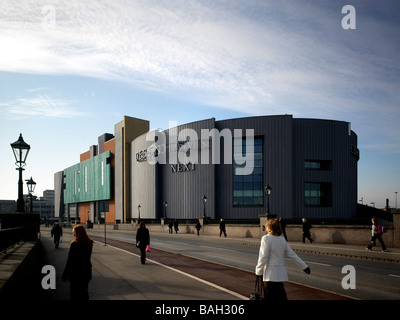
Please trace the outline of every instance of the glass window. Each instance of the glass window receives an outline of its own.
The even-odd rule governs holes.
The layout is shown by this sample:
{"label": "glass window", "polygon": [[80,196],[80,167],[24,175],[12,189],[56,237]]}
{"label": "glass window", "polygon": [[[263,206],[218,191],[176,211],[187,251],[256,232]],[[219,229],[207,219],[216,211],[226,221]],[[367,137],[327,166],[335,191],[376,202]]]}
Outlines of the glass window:
{"label": "glass window", "polygon": [[[245,166],[245,164],[239,166],[233,161],[233,207],[260,207],[264,206],[263,168],[264,167],[263,156],[263,138],[254,138],[254,168],[252,174],[248,175],[235,175],[235,168]],[[242,139],[242,145],[238,147],[233,146],[233,154],[241,154],[246,157],[246,139]]]}
{"label": "glass window", "polygon": [[304,163],[304,168],[308,170],[331,170],[331,161],[327,160],[305,160]]}
{"label": "glass window", "polygon": [[331,207],[331,183],[320,183],[306,182],[304,185],[304,200],[305,206],[320,207]]}

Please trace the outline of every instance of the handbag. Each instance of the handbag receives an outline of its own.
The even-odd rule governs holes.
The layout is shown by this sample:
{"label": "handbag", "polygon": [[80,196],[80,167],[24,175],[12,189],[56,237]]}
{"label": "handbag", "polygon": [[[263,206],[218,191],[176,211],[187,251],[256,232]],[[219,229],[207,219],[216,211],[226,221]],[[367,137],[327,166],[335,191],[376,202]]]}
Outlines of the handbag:
{"label": "handbag", "polygon": [[146,250],[147,252],[151,252],[151,250],[150,245],[147,245]]}
{"label": "handbag", "polygon": [[263,285],[262,276],[257,276],[256,278],[255,287],[254,291],[250,294],[250,300],[264,300],[264,289]]}

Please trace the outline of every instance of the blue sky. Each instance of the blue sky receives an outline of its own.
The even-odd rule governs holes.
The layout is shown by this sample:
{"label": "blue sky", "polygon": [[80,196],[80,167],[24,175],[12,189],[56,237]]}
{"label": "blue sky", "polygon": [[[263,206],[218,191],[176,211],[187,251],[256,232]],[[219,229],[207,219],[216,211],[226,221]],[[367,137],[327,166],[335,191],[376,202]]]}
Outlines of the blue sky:
{"label": "blue sky", "polygon": [[[180,124],[212,117],[218,120],[246,116],[291,114],[296,118],[323,118],[350,122],[357,135],[361,157],[359,163],[359,199],[363,198],[365,203],[383,207],[387,197],[395,207],[395,192],[400,190],[400,1],[304,1],[256,1],[224,0],[202,1],[149,0],[80,1],[15,1],[3,0],[0,9],[0,166],[1,170],[0,199],[17,199],[17,178],[10,144],[18,139],[20,131],[31,148],[23,178],[33,177],[37,184],[36,194],[41,195],[44,189],[53,189],[54,173],[79,162],[79,155],[97,142],[97,137],[105,132],[114,133],[114,125],[126,115],[149,120],[152,128],[168,129],[169,121],[176,121]],[[342,7],[350,4],[356,9],[356,29],[342,29]]]}

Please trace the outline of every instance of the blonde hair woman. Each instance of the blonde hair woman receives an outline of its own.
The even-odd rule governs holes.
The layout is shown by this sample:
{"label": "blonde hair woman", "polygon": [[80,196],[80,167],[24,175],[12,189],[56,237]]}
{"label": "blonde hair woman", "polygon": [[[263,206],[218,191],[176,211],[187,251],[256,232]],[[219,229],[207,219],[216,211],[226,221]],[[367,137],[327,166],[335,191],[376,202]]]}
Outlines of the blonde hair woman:
{"label": "blonde hair woman", "polygon": [[285,258],[289,258],[293,260],[298,267],[308,274],[310,273],[310,269],[305,262],[302,261],[290,247],[287,241],[281,235],[282,233],[279,221],[276,219],[268,219],[266,225],[267,235],[262,237],[258,261],[255,271],[256,275],[263,278],[264,284],[264,300],[287,300],[287,297],[283,282],[288,280],[285,262]]}
{"label": "blonde hair woman", "polygon": [[89,300],[88,285],[92,277],[92,270],[91,257],[93,245],[93,240],[89,238],[83,225],[78,225],[73,228],[73,233],[74,239],[71,243],[66,265],[61,280],[70,282],[70,294],[71,300]]}

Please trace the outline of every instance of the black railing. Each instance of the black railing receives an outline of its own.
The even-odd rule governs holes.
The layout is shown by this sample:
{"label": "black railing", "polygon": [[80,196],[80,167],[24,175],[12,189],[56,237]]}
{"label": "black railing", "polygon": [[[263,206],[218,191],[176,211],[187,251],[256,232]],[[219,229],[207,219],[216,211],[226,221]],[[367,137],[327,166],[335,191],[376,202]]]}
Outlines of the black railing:
{"label": "black railing", "polygon": [[16,228],[1,229],[0,232],[0,253],[2,252],[6,252],[8,248],[12,247],[12,246],[24,239],[24,227],[14,227]]}

